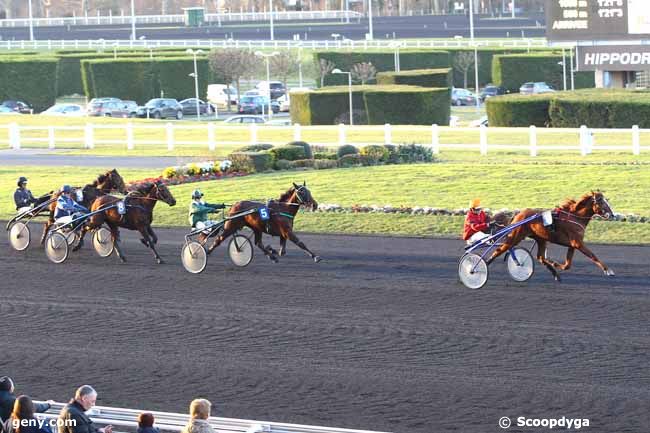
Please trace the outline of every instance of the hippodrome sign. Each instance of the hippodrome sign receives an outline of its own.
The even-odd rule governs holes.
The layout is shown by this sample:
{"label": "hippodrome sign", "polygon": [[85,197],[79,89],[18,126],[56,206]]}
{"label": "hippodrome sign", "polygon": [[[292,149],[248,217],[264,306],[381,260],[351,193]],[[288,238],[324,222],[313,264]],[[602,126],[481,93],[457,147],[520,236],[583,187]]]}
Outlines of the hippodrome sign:
{"label": "hippodrome sign", "polygon": [[587,46],[581,47],[578,51],[578,69],[584,71],[604,70],[609,71],[633,71],[650,70],[650,45],[621,46],[617,45],[610,45],[608,46]]}
{"label": "hippodrome sign", "polygon": [[546,33],[548,41],[560,41],[637,40],[650,39],[650,0],[547,0],[546,6]]}

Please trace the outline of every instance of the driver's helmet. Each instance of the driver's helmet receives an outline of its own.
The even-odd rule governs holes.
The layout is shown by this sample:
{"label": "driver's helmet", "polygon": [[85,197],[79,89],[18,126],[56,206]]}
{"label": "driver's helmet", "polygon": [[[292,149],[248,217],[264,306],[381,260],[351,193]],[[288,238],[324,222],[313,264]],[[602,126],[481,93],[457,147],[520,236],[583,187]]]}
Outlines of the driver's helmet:
{"label": "driver's helmet", "polygon": [[61,193],[68,194],[72,192],[72,189],[70,185],[63,185],[60,190]]}
{"label": "driver's helmet", "polygon": [[28,181],[28,179],[26,177],[22,176],[18,179],[17,183],[18,184],[16,185],[20,187],[23,183],[27,183]]}
{"label": "driver's helmet", "polygon": [[202,198],[204,194],[198,189],[197,189],[192,192],[192,199],[198,199]]}
{"label": "driver's helmet", "polygon": [[469,204],[470,209],[481,209],[481,201],[479,198],[475,198],[471,200]]}

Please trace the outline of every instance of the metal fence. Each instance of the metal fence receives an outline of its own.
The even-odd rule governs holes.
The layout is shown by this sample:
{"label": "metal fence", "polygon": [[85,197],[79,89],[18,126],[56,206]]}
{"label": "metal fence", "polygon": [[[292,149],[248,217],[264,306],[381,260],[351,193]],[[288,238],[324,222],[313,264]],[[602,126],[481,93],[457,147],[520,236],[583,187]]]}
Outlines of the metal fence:
{"label": "metal fence", "polygon": [[525,152],[534,157],[541,153],[574,152],[586,155],[596,151],[624,152],[639,156],[642,151],[650,151],[650,129],[641,129],[636,126],[629,129],[591,129],[586,126],[579,128],[501,128],[495,127],[461,128],[432,125],[400,125],[356,126],[342,125],[304,126],[297,124],[286,126],[277,126],[252,124],[232,126],[213,122],[195,124],[152,121],[147,123],[127,121],[121,124],[94,124],[90,122],[77,126],[25,126],[14,123],[0,126],[0,144],[16,150],[29,148],[56,149],[93,149],[97,147],[131,151],[147,149],[162,152],[186,149],[216,151],[223,147],[232,148],[238,146],[262,143],[280,145],[292,141],[304,140],[315,146],[336,147],[347,144],[359,146],[371,144],[417,144],[429,146],[433,152],[464,150],[477,151],[482,155],[497,151]]}

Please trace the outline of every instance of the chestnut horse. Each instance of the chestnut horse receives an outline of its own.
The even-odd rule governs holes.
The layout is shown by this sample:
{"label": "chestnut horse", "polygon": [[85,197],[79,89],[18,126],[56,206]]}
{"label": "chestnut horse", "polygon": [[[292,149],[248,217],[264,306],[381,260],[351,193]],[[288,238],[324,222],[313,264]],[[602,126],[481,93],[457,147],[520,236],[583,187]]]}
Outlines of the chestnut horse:
{"label": "chestnut horse", "polygon": [[229,216],[267,206],[270,213],[268,221],[262,219],[259,212],[251,213],[242,217],[229,220],[225,223],[223,233],[217,237],[208,250],[208,255],[228,237],[245,226],[253,230],[256,244],[271,261],[278,262],[278,252],[270,246],[264,246],[262,242],[262,234],[266,233],[272,236],[279,236],[281,245],[279,255],[283,257],[286,253],[286,241],[290,240],[309,255],[316,263],[322,259],[311,252],[308,248],[293,232],[293,225],[294,219],[300,207],[304,206],[316,210],[318,205],[304,182],[302,187],[294,183],[293,187],[280,196],[279,200],[272,200],[266,205],[260,202],[250,201],[241,201],[234,204],[229,211]]}
{"label": "chestnut horse", "polygon": [[[123,179],[115,168],[101,175],[92,183],[86,185],[80,189],[76,188],[73,192],[73,194],[80,190],[82,195],[82,200],[77,202],[89,210],[97,197],[107,194],[112,191],[115,190],[121,193],[126,193],[126,187]],[[44,244],[51,225],[55,223],[54,216],[57,204],[56,201],[60,195],[60,191],[51,192],[48,198],[53,200],[48,207],[50,213],[48,219],[45,223],[43,234],[41,240],[41,244]]]}
{"label": "chestnut horse", "polygon": [[[608,219],[613,216],[613,212],[605,196],[600,192],[592,192],[583,195],[579,200],[568,199],[553,211],[553,220],[554,230],[552,231],[545,227],[541,218],[514,229],[506,238],[503,243],[492,255],[488,260],[488,264],[527,237],[534,239],[538,245],[537,260],[548,268],[553,275],[556,281],[560,281],[560,276],[556,269],[563,270],[570,269],[576,248],[590,259],[608,276],[613,276],[614,272],[609,268],[589,249],[584,244],[584,236],[589,222],[596,216]],[[561,264],[546,258],[547,242],[568,247],[565,263]],[[540,212],[539,210],[531,209],[525,209],[513,217],[510,225],[522,220]]]}
{"label": "chestnut horse", "polygon": [[[79,244],[72,251],[78,250],[81,246],[85,233],[99,227],[106,223],[111,231],[113,244],[120,260],[126,262],[124,255],[119,246],[119,227],[139,231],[142,236],[141,241],[144,245],[151,249],[158,264],[164,263],[154,247],[158,239],[151,226],[153,218],[153,211],[157,202],[162,201],[173,207],[177,202],[165,184],[160,182],[137,184],[134,190],[128,193],[124,199],[109,195],[102,196],[95,200],[91,208],[91,212],[107,209],[103,212],[99,212],[90,217],[82,232]],[[115,206],[120,200],[124,201],[126,212],[123,216]]]}

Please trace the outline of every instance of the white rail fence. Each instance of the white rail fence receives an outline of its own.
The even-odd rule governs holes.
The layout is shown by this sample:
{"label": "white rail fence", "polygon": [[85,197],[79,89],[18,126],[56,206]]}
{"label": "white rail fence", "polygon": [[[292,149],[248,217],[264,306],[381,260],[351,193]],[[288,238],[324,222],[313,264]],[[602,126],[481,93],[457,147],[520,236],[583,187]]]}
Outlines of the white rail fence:
{"label": "white rail fence", "polygon": [[445,150],[472,150],[484,155],[496,151],[513,151],[526,152],[533,158],[541,152],[551,153],[561,151],[578,152],[584,156],[596,151],[624,152],[639,156],[642,151],[650,151],[650,129],[641,129],[636,126],[629,129],[591,129],[586,126],[579,128],[499,128],[495,127],[461,128],[432,125],[403,125],[351,126],[345,125],[303,126],[296,124],[289,126],[271,126],[254,124],[237,126],[224,125],[213,122],[194,125],[182,123],[161,122],[151,123],[127,122],[123,124],[110,125],[89,123],[77,126],[25,126],[14,123],[0,126],[0,144],[15,150],[28,148],[55,149],[92,149],[99,147],[129,150],[154,148],[162,152],[178,150],[188,147],[216,151],[221,147],[227,147],[229,151],[235,146],[263,143],[279,145],[292,141],[304,140],[315,146],[336,147],[348,144],[359,146],[370,144],[417,144],[429,146],[435,154]]}
{"label": "white rail fence", "polygon": [[[381,433],[364,430],[358,430],[291,424],[273,422],[226,418],[212,417],[208,420],[216,433],[232,433],[236,432],[251,433]],[[96,406],[88,413],[92,421],[100,426],[113,425],[115,432],[134,431],[138,428],[137,416],[144,411],[100,406]],[[183,414],[151,411],[147,411],[154,415],[157,427],[163,432],[180,432],[189,420],[189,416]],[[64,404],[56,402],[45,414],[36,414],[38,418],[52,420],[57,418]]]}
{"label": "white rail fence", "polygon": [[[150,49],[172,47],[197,47],[209,49],[216,48],[281,49],[348,49],[352,50],[385,49],[395,49],[396,41],[391,39],[361,40],[263,40],[203,39],[153,40],[118,40],[87,40],[0,40],[0,50],[77,49],[109,50],[115,48],[135,48]],[[474,44],[468,39],[440,40],[415,40],[399,41],[400,49],[421,49],[428,48],[433,49],[479,47],[522,48],[547,48],[547,41],[543,39],[524,39],[508,39],[476,40]]]}

